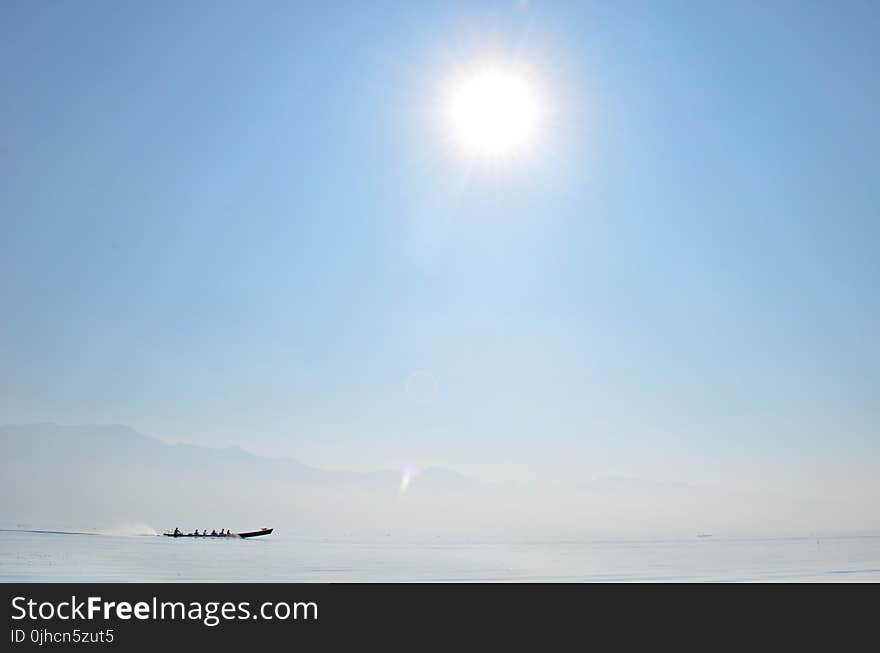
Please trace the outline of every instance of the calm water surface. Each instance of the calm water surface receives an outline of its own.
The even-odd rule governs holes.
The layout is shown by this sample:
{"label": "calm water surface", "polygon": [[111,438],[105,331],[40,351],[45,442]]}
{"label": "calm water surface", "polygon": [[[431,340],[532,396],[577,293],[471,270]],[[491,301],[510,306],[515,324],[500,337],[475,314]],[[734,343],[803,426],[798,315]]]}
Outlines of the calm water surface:
{"label": "calm water surface", "polygon": [[253,539],[175,539],[158,536],[134,536],[0,531],[0,582],[90,581],[226,581],[325,582],[404,581],[547,581],[551,582],[648,581],[880,582],[880,537],[757,539],[704,538],[644,540],[554,540],[550,538],[457,540],[436,538],[321,538],[277,531],[271,536]]}

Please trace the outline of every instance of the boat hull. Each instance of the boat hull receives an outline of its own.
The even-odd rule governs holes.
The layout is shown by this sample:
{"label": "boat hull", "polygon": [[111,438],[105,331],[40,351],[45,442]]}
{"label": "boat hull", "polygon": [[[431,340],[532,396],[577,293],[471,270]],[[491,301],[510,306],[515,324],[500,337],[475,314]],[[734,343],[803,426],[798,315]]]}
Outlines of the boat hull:
{"label": "boat hull", "polygon": [[256,531],[238,533],[222,534],[214,534],[216,535],[209,534],[205,535],[192,533],[163,533],[163,536],[175,538],[204,538],[208,539],[223,538],[238,538],[245,539],[260,536],[268,535],[272,533],[274,529],[270,528],[266,528]]}

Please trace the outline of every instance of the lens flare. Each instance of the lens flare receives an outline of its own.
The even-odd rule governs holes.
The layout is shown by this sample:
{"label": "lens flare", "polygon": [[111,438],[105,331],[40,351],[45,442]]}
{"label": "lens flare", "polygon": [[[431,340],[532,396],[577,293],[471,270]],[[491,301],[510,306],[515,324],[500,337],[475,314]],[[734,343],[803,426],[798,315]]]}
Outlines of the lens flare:
{"label": "lens flare", "polygon": [[401,467],[401,473],[400,494],[403,495],[407,490],[411,481],[420,471],[414,466],[409,464],[406,464]]}

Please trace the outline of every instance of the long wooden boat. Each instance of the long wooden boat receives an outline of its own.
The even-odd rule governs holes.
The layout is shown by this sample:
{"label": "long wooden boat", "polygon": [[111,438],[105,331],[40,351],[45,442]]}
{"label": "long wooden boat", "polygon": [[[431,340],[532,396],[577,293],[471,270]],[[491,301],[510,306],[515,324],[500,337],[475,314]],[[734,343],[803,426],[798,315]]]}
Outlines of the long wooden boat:
{"label": "long wooden boat", "polygon": [[247,532],[222,534],[179,533],[163,533],[164,536],[176,538],[250,538],[260,536],[268,535],[272,533],[274,529],[270,528],[263,528],[259,530]]}

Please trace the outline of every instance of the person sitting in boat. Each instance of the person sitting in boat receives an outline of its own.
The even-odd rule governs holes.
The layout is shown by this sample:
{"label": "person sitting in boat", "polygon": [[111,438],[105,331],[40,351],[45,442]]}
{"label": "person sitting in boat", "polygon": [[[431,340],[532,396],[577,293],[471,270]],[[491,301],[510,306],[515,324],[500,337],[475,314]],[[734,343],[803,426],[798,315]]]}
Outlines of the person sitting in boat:
{"label": "person sitting in boat", "polygon": [[212,529],[211,537],[212,536],[216,536],[218,535],[216,529]]}
{"label": "person sitting in boat", "polygon": [[174,536],[179,536],[181,533],[179,528],[177,526],[174,530]]}

